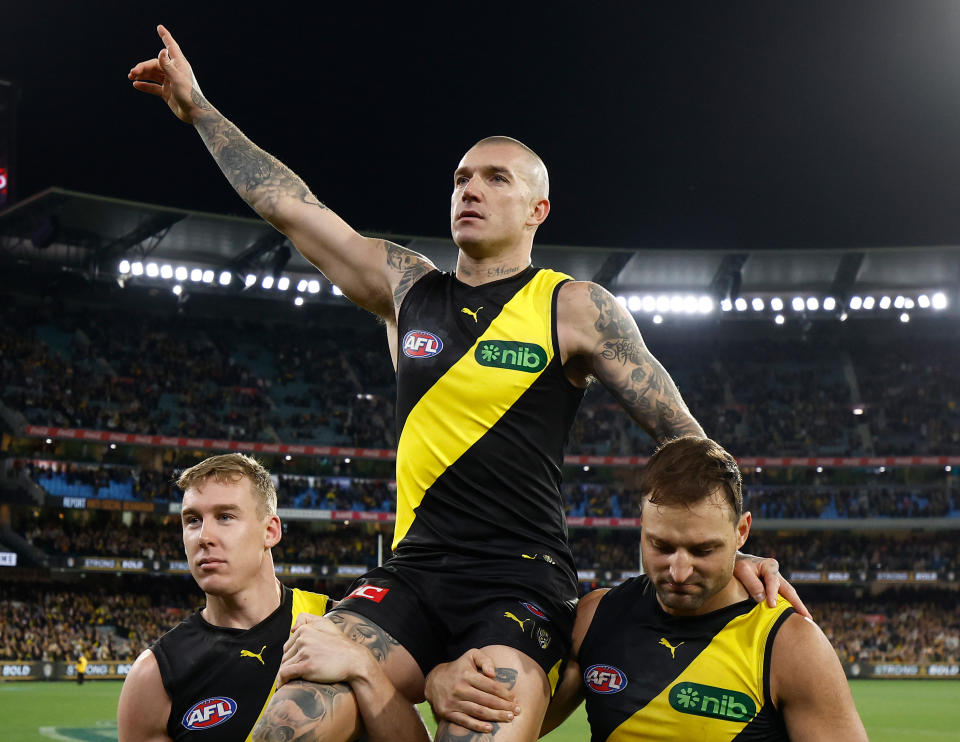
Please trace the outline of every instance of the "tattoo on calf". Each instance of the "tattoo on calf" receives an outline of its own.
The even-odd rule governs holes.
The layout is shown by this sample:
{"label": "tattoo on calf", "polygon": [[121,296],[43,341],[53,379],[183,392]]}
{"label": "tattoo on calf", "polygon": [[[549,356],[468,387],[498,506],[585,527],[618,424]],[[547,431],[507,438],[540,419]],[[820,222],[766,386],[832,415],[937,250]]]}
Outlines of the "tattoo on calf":
{"label": "tattoo on calf", "polygon": [[343,610],[338,610],[327,614],[328,618],[342,633],[353,641],[366,647],[378,662],[384,662],[395,647],[400,646],[399,642],[380,627],[358,614]]}
{"label": "tattoo on calf", "polygon": [[311,683],[304,681],[294,681],[285,685],[276,692],[252,731],[251,738],[256,742],[308,742],[319,737],[318,731],[327,715],[333,710],[336,697],[344,693],[350,693],[349,686],[343,683],[324,685]]}
{"label": "tattoo on calf", "polygon": [[435,742],[491,742],[499,730],[500,725],[496,723],[491,723],[492,729],[490,732],[476,732],[460,728],[456,731],[451,729],[449,722],[439,722],[435,738]]}

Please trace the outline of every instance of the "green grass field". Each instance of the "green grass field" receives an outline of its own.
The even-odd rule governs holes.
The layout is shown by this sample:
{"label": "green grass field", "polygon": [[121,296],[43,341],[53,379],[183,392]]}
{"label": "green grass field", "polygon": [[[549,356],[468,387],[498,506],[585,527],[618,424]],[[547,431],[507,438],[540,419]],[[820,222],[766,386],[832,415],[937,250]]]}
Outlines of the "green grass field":
{"label": "green grass field", "polygon": [[[115,709],[120,687],[120,681],[93,681],[80,686],[69,682],[46,683],[0,683],[0,741],[5,742],[43,742],[53,739],[68,742],[116,742]],[[855,680],[851,685],[856,702],[872,742],[939,742],[957,738],[960,722],[960,682],[949,680]],[[589,739],[585,713],[581,708],[576,715],[545,739],[551,742],[582,742]],[[432,718],[428,709],[424,716],[432,723]]]}

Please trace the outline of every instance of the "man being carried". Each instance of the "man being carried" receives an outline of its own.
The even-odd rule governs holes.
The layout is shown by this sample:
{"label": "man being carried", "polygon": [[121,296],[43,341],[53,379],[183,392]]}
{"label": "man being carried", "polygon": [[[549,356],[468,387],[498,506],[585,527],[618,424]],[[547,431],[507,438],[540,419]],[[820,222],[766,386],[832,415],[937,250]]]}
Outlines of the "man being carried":
{"label": "man being carried", "polygon": [[[534,235],[550,211],[548,174],[541,159],[525,145],[505,136],[480,140],[464,155],[454,173],[450,210],[451,233],[459,251],[455,274],[443,273],[421,255],[385,240],[363,237],[325,206],[291,170],[254,144],[206,100],[185,57],[169,31],[158,27],[164,46],[157,58],[137,64],[128,74],[136,89],[161,97],[179,119],[194,126],[227,179],[250,206],[285,235],[347,298],[383,319],[398,381],[397,515],[393,559],[362,579],[337,612],[354,636],[368,636],[394,685],[411,700],[423,698],[424,678],[436,666],[473,647],[485,648],[525,712],[496,738],[534,740],[568,647],[578,592],[576,574],[567,539],[559,485],[565,439],[589,378],[599,379],[657,441],[686,433],[703,434],[667,373],[647,349],[631,315],[601,286],[530,265]],[[296,632],[280,676],[319,680],[310,657],[313,624]],[[752,592],[764,594],[753,567]],[[775,562],[767,588],[776,594]],[[454,733],[443,723],[437,738]]]}

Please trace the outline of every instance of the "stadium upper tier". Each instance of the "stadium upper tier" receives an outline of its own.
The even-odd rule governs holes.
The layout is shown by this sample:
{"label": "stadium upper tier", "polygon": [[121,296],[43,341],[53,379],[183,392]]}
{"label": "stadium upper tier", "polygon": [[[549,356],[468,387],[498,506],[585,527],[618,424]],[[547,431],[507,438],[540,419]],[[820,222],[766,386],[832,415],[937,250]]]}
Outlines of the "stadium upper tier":
{"label": "stadium upper tier", "polygon": [[[23,424],[169,436],[392,449],[396,441],[393,407],[396,386],[381,327],[353,309],[330,309],[324,319],[263,320],[154,314],[148,306],[140,313],[118,311],[113,305],[32,304],[21,297],[0,313],[0,383],[5,407]],[[738,456],[840,456],[952,454],[960,450],[960,390],[953,371],[960,366],[960,347],[954,328],[834,323],[809,335],[729,326],[704,332],[645,329],[646,341],[675,378],[689,406],[706,431]],[[575,454],[632,455],[649,453],[653,443],[639,427],[631,423],[601,386],[591,387],[572,429],[568,451]]]}

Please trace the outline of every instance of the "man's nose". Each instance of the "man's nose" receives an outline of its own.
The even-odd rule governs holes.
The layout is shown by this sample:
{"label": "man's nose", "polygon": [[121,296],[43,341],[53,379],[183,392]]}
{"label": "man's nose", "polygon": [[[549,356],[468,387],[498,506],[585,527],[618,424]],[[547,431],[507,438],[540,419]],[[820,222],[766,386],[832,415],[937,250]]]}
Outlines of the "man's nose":
{"label": "man's nose", "polygon": [[470,177],[468,181],[464,185],[461,194],[461,199],[466,201],[469,200],[479,200],[482,195],[482,190],[480,186],[480,179],[475,175]]}
{"label": "man's nose", "polygon": [[686,581],[691,575],[693,571],[693,566],[689,556],[678,551],[673,554],[670,564],[670,574],[671,580],[675,583],[680,584]]}

